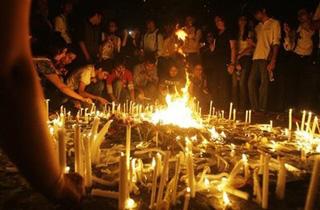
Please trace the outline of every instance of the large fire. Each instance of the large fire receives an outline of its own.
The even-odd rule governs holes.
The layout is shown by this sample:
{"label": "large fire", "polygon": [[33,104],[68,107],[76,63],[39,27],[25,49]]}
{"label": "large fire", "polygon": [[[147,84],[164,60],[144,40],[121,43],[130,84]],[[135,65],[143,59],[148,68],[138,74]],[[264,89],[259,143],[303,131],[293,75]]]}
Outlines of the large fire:
{"label": "large fire", "polygon": [[[194,110],[195,104],[191,98],[189,94],[189,90],[190,82],[188,73],[186,73],[186,84],[184,88],[182,88],[182,93],[180,96],[177,92],[174,96],[169,94],[166,97],[166,106],[157,110],[152,114],[151,121],[156,124],[160,123],[161,124],[167,124],[176,125],[183,128],[191,128],[189,127],[198,128],[202,128],[201,117],[198,112]],[[176,35],[178,39],[184,42],[188,35],[184,30],[180,29],[176,31]],[[181,48],[177,51],[185,56]]]}

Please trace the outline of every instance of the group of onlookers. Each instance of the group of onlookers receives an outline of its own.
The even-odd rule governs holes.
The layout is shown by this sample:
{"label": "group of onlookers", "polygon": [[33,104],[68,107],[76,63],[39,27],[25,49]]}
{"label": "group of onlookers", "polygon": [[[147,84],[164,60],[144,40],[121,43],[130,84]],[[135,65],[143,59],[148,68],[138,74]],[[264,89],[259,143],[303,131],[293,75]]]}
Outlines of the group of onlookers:
{"label": "group of onlookers", "polygon": [[[236,27],[232,26],[224,15],[216,15],[212,20],[214,27],[197,27],[195,17],[188,15],[183,25],[173,21],[165,23],[160,30],[154,19],[147,19],[144,33],[137,27],[120,31],[116,20],[110,20],[103,25],[103,15],[99,10],[93,9],[77,24],[71,24],[73,4],[67,1],[62,4],[61,13],[50,22],[46,8],[42,5],[45,0],[39,0],[31,17],[31,41],[34,47],[34,61],[47,97],[52,100],[54,109],[67,101],[79,107],[81,102],[88,103],[95,101],[103,105],[111,101],[120,102],[134,100],[140,103],[152,103],[158,100],[161,104],[167,94],[179,94],[186,81],[186,75],[190,80],[189,92],[200,102],[205,111],[211,99],[217,108],[226,108],[231,101],[238,109],[243,110],[250,108],[256,111],[265,111],[270,109],[270,105],[274,100],[278,101],[278,109],[285,109],[290,107],[318,109],[320,90],[319,36],[320,8],[312,10],[302,7],[298,12],[298,28],[288,23],[281,23],[270,15],[266,7],[262,6],[257,7],[251,12],[258,24],[248,15],[239,16]],[[176,36],[177,29],[183,30],[187,35],[183,41]],[[271,84],[277,84],[277,88],[270,91]]]}

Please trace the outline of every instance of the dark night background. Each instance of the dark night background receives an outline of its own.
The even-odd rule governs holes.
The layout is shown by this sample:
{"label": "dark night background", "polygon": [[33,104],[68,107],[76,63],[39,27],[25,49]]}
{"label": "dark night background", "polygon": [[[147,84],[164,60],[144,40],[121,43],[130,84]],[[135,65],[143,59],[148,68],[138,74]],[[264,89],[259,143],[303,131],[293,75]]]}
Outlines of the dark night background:
{"label": "dark night background", "polygon": [[[122,28],[136,26],[141,26],[146,18],[151,17],[156,19],[160,23],[164,21],[181,20],[188,14],[193,14],[197,18],[199,25],[207,24],[211,24],[212,18],[215,14],[223,14],[232,22],[239,14],[243,13],[247,14],[250,13],[250,8],[259,1],[255,0],[113,0],[115,1],[107,0],[75,0],[79,6],[76,10],[79,12],[79,15],[92,5],[97,5],[104,12],[105,20],[112,19],[116,19]],[[294,23],[296,19],[296,13],[299,7],[306,6],[311,9],[315,8],[319,0],[268,0],[270,1],[265,1],[272,15],[278,19],[284,21],[288,21]],[[50,16],[53,17],[57,14],[61,0],[49,0]]]}

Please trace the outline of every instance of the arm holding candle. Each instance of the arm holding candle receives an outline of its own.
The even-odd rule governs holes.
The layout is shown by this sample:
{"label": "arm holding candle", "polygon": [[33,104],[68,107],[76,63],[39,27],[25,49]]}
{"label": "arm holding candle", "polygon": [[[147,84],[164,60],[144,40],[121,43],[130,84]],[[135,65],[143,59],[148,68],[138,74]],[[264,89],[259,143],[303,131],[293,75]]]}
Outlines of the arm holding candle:
{"label": "arm holding candle", "polygon": [[20,1],[16,0],[0,1],[0,26],[9,30],[0,36],[0,44],[2,47],[0,51],[0,62],[2,66],[0,72],[1,88],[0,95],[7,99],[1,103],[1,114],[3,118],[0,122],[1,129],[1,146],[12,161],[16,164],[20,171],[27,179],[31,185],[50,198],[55,199],[73,201],[79,201],[82,195],[82,181],[79,176],[69,175],[64,175],[58,164],[58,160],[55,156],[53,145],[46,123],[45,108],[43,104],[44,99],[38,79],[31,60],[31,53],[29,43],[29,33],[28,29],[29,11],[31,0],[26,0]]}

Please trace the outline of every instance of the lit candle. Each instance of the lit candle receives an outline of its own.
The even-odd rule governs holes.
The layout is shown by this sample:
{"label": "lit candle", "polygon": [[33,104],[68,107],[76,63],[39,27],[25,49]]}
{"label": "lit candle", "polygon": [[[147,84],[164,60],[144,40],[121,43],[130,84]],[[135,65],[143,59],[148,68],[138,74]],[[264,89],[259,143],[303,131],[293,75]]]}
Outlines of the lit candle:
{"label": "lit candle", "polygon": [[269,132],[272,132],[273,126],[273,122],[274,121],[270,120],[269,128]]}
{"label": "lit candle", "polygon": [[251,124],[252,120],[251,116],[252,118],[252,112],[253,111],[249,110],[248,117],[249,118],[248,123]]}
{"label": "lit candle", "polygon": [[312,114],[310,111],[308,114],[308,117],[306,129],[306,130],[304,131],[309,132],[310,128],[311,118],[312,118]]}
{"label": "lit candle", "polygon": [[266,153],[264,160],[263,177],[262,194],[262,208],[264,209],[268,209],[268,205],[269,189],[269,164],[270,156],[267,154]]}
{"label": "lit candle", "polygon": [[59,153],[59,158],[60,168],[64,171],[65,171],[66,165],[66,149],[65,134],[65,130],[64,128],[60,128],[58,131],[58,137]]}
{"label": "lit candle", "polygon": [[159,169],[158,165],[159,165],[161,158],[160,154],[158,153],[157,152],[155,166],[154,168],[152,180],[151,197],[150,204],[150,208],[152,209],[154,205],[155,201],[156,192],[157,186],[158,169]]}
{"label": "lit candle", "polygon": [[302,116],[301,127],[301,131],[305,130],[304,129],[305,123],[306,112],[304,109]]}
{"label": "lit candle", "polygon": [[84,135],[83,138],[84,147],[85,155],[85,186],[87,187],[91,187],[92,185],[92,171],[91,154],[90,136],[91,135]]}
{"label": "lit candle", "polygon": [[163,198],[163,194],[164,188],[166,184],[167,177],[166,175],[168,172],[169,168],[169,164],[170,152],[166,151],[164,156],[164,160],[163,175],[161,176],[159,186],[157,198],[157,204],[156,208],[159,209],[161,209],[161,205]]}
{"label": "lit candle", "polygon": [[276,191],[276,196],[279,200],[283,200],[285,196],[286,178],[286,172],[285,163],[283,159],[280,159],[279,162],[279,167],[277,180]]}
{"label": "lit candle", "polygon": [[312,210],[314,209],[314,205],[315,197],[317,193],[319,179],[320,169],[320,156],[316,156],[315,159],[313,169],[309,186],[306,202],[304,210]]}
{"label": "lit candle", "polygon": [[190,198],[190,191],[191,191],[189,187],[188,186],[185,194],[185,197],[184,201],[183,210],[188,210],[189,206]]}
{"label": "lit candle", "polygon": [[232,117],[233,103],[230,103],[229,112],[229,120],[233,119],[232,118]]}
{"label": "lit candle", "polygon": [[119,179],[119,210],[124,210],[126,207],[126,203],[129,196],[128,185],[128,172],[126,156],[122,153],[121,152],[120,158],[119,169],[120,167],[119,176],[120,176]]}
{"label": "lit candle", "polygon": [[289,109],[289,126],[288,127],[289,131],[292,131],[292,109]]}

